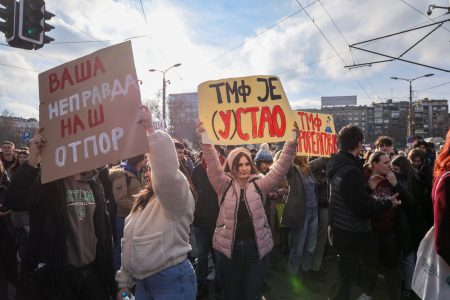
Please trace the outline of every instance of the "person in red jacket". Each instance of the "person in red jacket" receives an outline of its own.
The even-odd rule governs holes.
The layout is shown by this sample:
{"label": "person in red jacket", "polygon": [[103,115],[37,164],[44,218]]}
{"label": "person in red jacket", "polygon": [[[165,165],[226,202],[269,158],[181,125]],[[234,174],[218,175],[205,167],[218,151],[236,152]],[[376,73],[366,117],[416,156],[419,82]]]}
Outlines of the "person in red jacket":
{"label": "person in red jacket", "polygon": [[441,256],[450,267],[450,234],[449,236],[450,228],[450,129],[446,136],[446,141],[435,162],[434,171],[434,180],[432,192],[432,197],[434,209],[434,222],[435,246],[437,254]]}

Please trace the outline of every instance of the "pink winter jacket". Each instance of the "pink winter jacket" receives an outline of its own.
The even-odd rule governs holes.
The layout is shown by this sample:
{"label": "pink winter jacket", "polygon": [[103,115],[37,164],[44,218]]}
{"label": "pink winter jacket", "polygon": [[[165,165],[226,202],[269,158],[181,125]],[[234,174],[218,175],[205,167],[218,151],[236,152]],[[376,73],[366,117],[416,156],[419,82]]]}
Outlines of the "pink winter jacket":
{"label": "pink winter jacket", "polygon": [[[210,181],[218,196],[220,209],[213,239],[213,248],[223,254],[230,259],[232,258],[233,248],[237,218],[237,210],[239,206],[240,186],[231,173],[225,173],[213,145],[202,144],[203,156],[207,164],[207,173]],[[245,187],[245,196],[246,204],[253,224],[260,260],[273,249],[273,241],[272,236],[263,205],[263,201],[255,186],[251,181],[255,178],[255,182],[261,191],[264,198],[268,193],[273,191],[284,178],[288,171],[294,157],[297,144],[295,141],[286,142],[279,160],[264,177],[255,174],[250,176]],[[227,159],[227,163],[231,166],[234,158],[240,151],[245,152],[251,157],[247,150],[240,148],[232,151]]]}

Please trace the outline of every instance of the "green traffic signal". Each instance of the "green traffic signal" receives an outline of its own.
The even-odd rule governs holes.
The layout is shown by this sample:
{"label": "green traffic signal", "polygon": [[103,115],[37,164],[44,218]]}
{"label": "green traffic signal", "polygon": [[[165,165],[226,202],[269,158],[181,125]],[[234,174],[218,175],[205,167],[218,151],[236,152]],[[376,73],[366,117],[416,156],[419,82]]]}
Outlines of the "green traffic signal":
{"label": "green traffic signal", "polygon": [[31,27],[31,28],[26,29],[26,32],[29,36],[34,37],[38,37],[40,33],[43,30],[39,30],[39,29],[35,27]]}

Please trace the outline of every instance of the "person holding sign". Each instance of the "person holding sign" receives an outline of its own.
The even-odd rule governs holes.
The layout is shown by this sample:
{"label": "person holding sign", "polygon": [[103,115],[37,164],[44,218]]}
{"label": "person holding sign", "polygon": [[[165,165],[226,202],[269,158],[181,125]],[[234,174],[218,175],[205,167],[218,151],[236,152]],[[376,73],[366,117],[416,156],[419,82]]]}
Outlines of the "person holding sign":
{"label": "person holding sign", "polygon": [[[268,265],[268,253],[273,249],[273,241],[271,232],[264,209],[264,203],[266,195],[273,191],[282,180],[288,171],[295,154],[299,132],[296,122],[294,128],[297,137],[293,140],[286,142],[279,160],[264,177],[260,176],[255,166],[252,162],[250,152],[244,148],[240,147],[233,149],[229,154],[223,168],[220,162],[219,157],[212,144],[202,144],[203,156],[208,167],[207,171],[208,177],[219,198],[219,204],[220,208],[213,239],[213,246],[217,254],[217,268],[225,299],[259,299],[261,296],[264,279]],[[197,130],[201,135],[205,132],[203,123],[199,122]]]}
{"label": "person holding sign", "polygon": [[116,274],[119,290],[117,299],[121,300],[130,295],[130,289],[136,284],[135,294],[136,299],[196,299],[196,279],[194,270],[186,255],[192,250],[189,241],[189,229],[194,217],[195,202],[187,177],[179,169],[179,162],[174,144],[169,134],[161,131],[154,131],[149,110],[144,108],[139,117],[139,121],[146,127],[150,152],[149,156],[150,168],[146,173],[148,184],[136,197],[130,214],[125,220],[124,237],[122,241],[121,269]]}
{"label": "person holding sign", "polygon": [[111,231],[102,187],[96,177],[90,172],[80,173],[41,185],[40,170],[41,156],[42,150],[47,141],[41,134],[41,127],[30,141],[30,154],[27,162],[18,169],[6,193],[7,206],[14,211],[29,211],[30,219],[30,229],[28,246],[22,265],[16,299],[22,300],[55,299],[80,299],[107,300],[114,295],[115,288]]}

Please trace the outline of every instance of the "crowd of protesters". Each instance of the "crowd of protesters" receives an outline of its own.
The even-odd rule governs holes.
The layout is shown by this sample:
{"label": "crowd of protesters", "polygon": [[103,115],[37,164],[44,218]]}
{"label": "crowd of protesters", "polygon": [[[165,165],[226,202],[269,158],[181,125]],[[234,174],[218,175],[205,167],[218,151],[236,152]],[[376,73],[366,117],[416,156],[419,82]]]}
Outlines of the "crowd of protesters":
{"label": "crowd of protesters", "polygon": [[[287,272],[296,277],[313,295],[320,292],[319,282],[330,281],[329,299],[351,299],[351,286],[359,284],[363,290],[358,300],[372,299],[380,273],[384,275],[389,299],[418,299],[411,287],[418,247],[426,232],[434,225],[437,253],[450,265],[450,134],[440,149],[417,136],[410,149],[398,151],[390,137],[381,136],[376,140],[374,151],[365,151],[363,147],[364,135],[357,126],[347,125],[339,131],[339,152],[330,158],[296,156],[297,140],[287,141],[278,150],[276,145],[261,144],[259,148],[227,147],[201,144],[197,152],[191,151],[187,145],[152,127],[151,117],[145,107],[138,112],[139,122],[145,127],[150,151],[120,162],[44,184],[40,183],[41,151],[49,138],[39,129],[27,148],[15,149],[13,142],[5,141],[1,144],[0,185],[0,299],[156,299],[199,299],[209,292],[208,285],[213,284],[216,299],[263,299],[264,292],[271,289],[266,277],[280,261],[287,265]],[[335,258],[337,266],[336,278],[331,278],[323,266],[327,255]],[[200,135],[205,131],[200,121],[197,130]],[[298,135],[299,128],[294,124],[291,129]],[[436,188],[435,183],[440,177],[442,184]]]}

